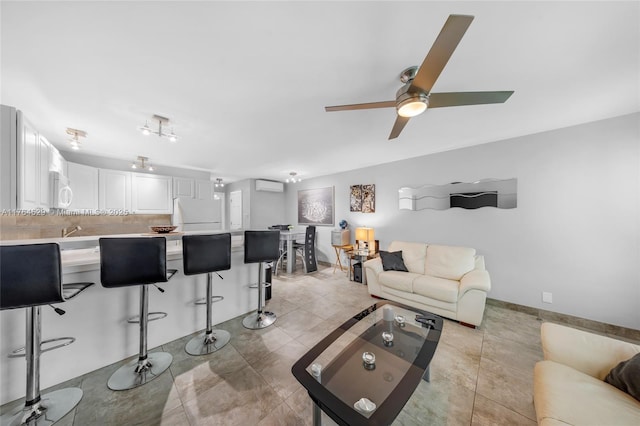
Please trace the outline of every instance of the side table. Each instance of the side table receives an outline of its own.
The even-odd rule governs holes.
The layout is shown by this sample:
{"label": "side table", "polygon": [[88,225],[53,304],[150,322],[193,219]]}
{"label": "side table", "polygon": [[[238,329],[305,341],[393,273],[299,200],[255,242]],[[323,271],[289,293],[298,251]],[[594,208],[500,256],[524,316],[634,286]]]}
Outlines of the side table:
{"label": "side table", "polygon": [[333,245],[336,255],[336,263],[334,264],[334,268],[333,273],[335,273],[337,267],[339,267],[341,271],[344,271],[343,266],[341,262],[341,253],[345,253],[345,254],[349,251],[353,249],[353,245],[349,244],[345,245]]}
{"label": "side table", "polygon": [[[351,250],[346,253],[349,259],[349,275],[348,273],[349,280],[352,280],[352,275],[353,261],[359,262],[364,264],[365,261],[375,258],[379,256],[379,252],[371,252],[368,250]],[[363,265],[362,274],[362,284],[366,285],[366,276]]]}

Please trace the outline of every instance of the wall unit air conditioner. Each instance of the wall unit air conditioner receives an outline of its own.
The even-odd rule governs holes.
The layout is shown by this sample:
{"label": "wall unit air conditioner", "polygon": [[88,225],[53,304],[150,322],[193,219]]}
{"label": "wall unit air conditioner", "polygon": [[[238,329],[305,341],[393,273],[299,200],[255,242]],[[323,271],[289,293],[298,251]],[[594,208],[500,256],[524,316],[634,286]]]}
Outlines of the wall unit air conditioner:
{"label": "wall unit air conditioner", "polygon": [[281,182],[262,180],[255,180],[255,187],[256,191],[281,192],[284,192],[284,184]]}

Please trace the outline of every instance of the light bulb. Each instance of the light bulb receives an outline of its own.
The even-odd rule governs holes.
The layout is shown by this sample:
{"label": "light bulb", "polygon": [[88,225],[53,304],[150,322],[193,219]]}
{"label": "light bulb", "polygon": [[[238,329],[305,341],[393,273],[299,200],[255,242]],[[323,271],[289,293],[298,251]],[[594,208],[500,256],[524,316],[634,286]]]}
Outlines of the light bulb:
{"label": "light bulb", "polygon": [[131,166],[132,169],[136,169],[137,167],[135,163],[134,162]]}
{"label": "light bulb", "polygon": [[145,122],[145,125],[141,130],[144,136],[145,135],[150,135],[150,129],[147,122]]}
{"label": "light bulb", "polygon": [[173,131],[173,128],[172,131],[168,136],[169,141],[172,142],[177,142],[177,137]]}
{"label": "light bulb", "polygon": [[152,166],[148,166],[148,170],[151,171],[153,171],[154,170]]}
{"label": "light bulb", "polygon": [[427,104],[420,99],[413,99],[399,106],[398,111],[398,115],[409,118],[416,116],[424,112],[427,108]]}

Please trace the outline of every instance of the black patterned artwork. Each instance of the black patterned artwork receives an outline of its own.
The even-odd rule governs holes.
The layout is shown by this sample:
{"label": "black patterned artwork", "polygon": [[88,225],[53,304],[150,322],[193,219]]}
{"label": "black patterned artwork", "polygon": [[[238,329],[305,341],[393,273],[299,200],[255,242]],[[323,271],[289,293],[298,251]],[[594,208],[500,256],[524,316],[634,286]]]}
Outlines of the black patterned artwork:
{"label": "black patterned artwork", "polygon": [[361,185],[352,185],[350,192],[350,211],[352,212],[375,213],[375,184],[363,184]]}

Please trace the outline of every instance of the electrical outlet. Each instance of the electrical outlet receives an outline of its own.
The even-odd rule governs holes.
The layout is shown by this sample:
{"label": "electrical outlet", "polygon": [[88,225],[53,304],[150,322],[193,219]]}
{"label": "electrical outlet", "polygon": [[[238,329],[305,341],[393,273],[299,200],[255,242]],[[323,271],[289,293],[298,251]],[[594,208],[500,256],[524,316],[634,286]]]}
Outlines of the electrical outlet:
{"label": "electrical outlet", "polygon": [[548,292],[542,292],[542,302],[552,304],[552,293]]}

